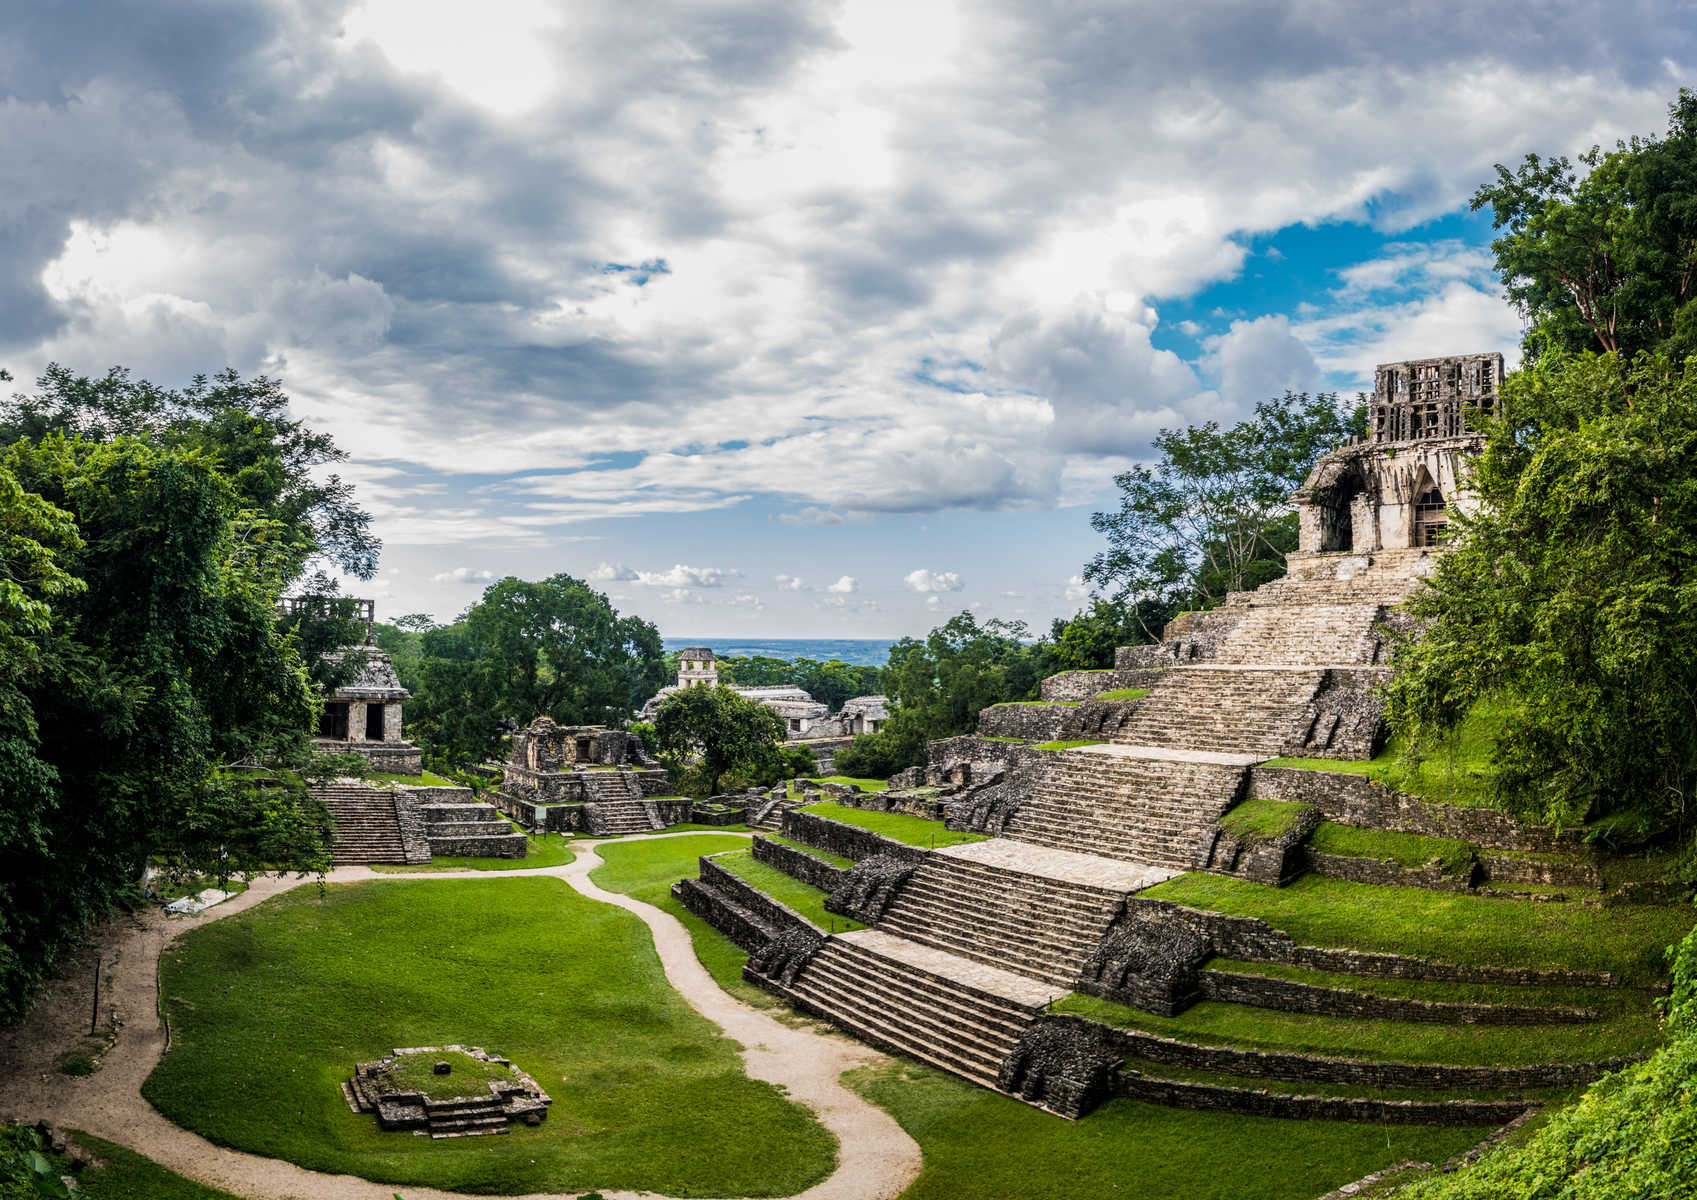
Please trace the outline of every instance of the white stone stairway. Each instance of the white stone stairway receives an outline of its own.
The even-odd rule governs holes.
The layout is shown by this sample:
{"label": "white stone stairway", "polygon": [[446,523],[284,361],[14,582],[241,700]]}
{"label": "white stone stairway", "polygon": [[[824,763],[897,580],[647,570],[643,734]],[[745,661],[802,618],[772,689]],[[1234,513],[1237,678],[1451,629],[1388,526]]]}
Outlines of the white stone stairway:
{"label": "white stone stairway", "polygon": [[802,1007],[832,1021],[863,1040],[904,1054],[994,1090],[998,1072],[1023,1030],[1049,1000],[1065,991],[870,929],[831,937],[803,968],[793,984],[776,986]]}
{"label": "white stone stairway", "polygon": [[1006,837],[1049,847],[1181,870],[1191,869],[1201,835],[1235,800],[1245,769],[1241,761],[1219,763],[1212,754],[1199,761],[1175,757],[1140,757],[1135,747],[1086,747],[1054,754],[1044,765],[1031,797],[1008,822],[1003,831]]}

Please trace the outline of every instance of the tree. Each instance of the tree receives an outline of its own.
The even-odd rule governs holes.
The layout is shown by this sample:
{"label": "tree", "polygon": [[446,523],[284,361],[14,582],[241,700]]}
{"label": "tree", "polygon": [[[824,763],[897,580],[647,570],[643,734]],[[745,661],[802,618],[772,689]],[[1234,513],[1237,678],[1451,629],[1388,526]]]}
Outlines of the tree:
{"label": "tree", "polygon": [[1496,183],[1480,186],[1472,200],[1474,210],[1490,207],[1500,237],[1492,243],[1497,265],[1509,297],[1530,317],[1524,356],[1530,363],[1548,352],[1615,351],[1628,358],[1645,349],[1680,359],[1697,351],[1697,96],[1683,88],[1671,106],[1667,138],[1634,137],[1605,154],[1595,145],[1578,160],[1588,171],[1582,180],[1568,159],[1528,154],[1515,172],[1498,163]]}
{"label": "tree", "polygon": [[1150,627],[1159,632],[1171,617],[1171,613],[1146,607],[1141,615],[1134,609],[1095,597],[1088,608],[1069,618],[1056,618],[1042,646],[1050,658],[1045,672],[1108,669],[1113,667],[1117,647],[1151,642]]}
{"label": "tree", "polygon": [[[123,435],[103,443],[53,434],[0,451],[6,506],[8,594],[24,617],[8,620],[8,639],[21,631],[31,646],[21,672],[11,663],[0,742],[0,787],[9,799],[0,832],[0,897],[4,952],[0,959],[0,1020],[21,1016],[34,985],[76,933],[130,896],[150,859],[182,873],[235,874],[263,868],[322,869],[328,864],[328,821],[297,780],[233,769],[243,759],[303,757],[314,706],[303,664],[272,614],[283,583],[278,558],[241,541],[241,499],[205,452]],[[21,540],[52,547],[52,563],[44,561]]]}
{"label": "tree", "polygon": [[1476,515],[1458,514],[1455,542],[1409,607],[1430,629],[1398,650],[1389,717],[1417,749],[1431,746],[1480,702],[1496,701],[1508,714],[1493,751],[1498,792],[1509,810],[1529,820],[1569,825],[1595,819],[1599,837],[1628,843],[1689,824],[1697,757],[1697,384],[1664,358],[1646,355],[1633,365],[1587,352],[1575,357],[1550,355],[1505,382],[1501,418],[1487,425],[1485,448],[1469,479],[1481,502]]}
{"label": "tree", "polygon": [[660,705],[653,727],[657,752],[681,762],[693,757],[701,773],[706,794],[717,794],[722,776],[736,768],[754,767],[775,757],[786,737],[785,720],[773,709],[738,694],[723,684],[713,688],[691,687],[672,693]]}
{"label": "tree", "polygon": [[1285,573],[1285,555],[1296,546],[1296,517],[1289,498],[1317,459],[1365,426],[1361,402],[1346,412],[1335,394],[1286,394],[1282,398],[1257,404],[1254,417],[1224,430],[1214,421],[1180,430],[1162,430],[1153,442],[1160,458],[1152,465],[1139,465],[1115,477],[1122,496],[1117,511],[1093,514],[1091,525],[1106,536],[1109,545],[1085,567],[1084,579],[1132,614],[1148,640],[1154,640],[1171,612],[1189,606],[1209,607],[1222,602],[1228,592],[1248,590]]}
{"label": "tree", "polygon": [[249,512],[242,535],[293,566],[284,572],[291,581],[317,558],[367,580],[374,574],[382,545],[370,531],[370,516],[355,503],[352,485],[321,469],[348,457],[327,434],[317,432],[289,416],[289,400],[279,381],[261,375],[248,380],[228,369],[209,379],[199,374],[180,392],[131,378],[126,368],[114,367],[101,379],[78,377],[55,362],[38,378],[36,394],[15,394],[8,414],[0,422],[0,444],[60,433],[99,442],[117,437],[147,437],[162,445],[203,451],[231,486],[239,507]]}
{"label": "tree", "polygon": [[509,577],[489,586],[481,600],[452,625],[424,629],[403,680],[414,693],[409,709],[411,730],[437,764],[453,767],[498,756],[506,729],[545,715],[562,724],[620,724],[662,685],[664,656],[657,627],[637,617],[620,617],[604,595],[569,575],[559,574],[535,583]]}

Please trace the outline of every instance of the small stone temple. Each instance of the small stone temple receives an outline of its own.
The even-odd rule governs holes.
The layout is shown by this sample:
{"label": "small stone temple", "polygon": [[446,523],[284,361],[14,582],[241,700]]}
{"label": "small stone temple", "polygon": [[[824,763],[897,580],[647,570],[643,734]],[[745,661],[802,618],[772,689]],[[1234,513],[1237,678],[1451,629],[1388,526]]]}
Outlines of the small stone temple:
{"label": "small stone temple", "polygon": [[1503,371],[1502,354],[1487,353],[1382,364],[1376,368],[1367,435],[1320,460],[1293,498],[1300,512],[1300,551],[1310,553],[1343,552],[1367,553],[1383,549],[1436,547],[1452,511],[1466,511],[1471,499],[1459,482],[1459,468],[1478,448],[1481,439],[1468,422],[1468,411],[1494,412]]}
{"label": "small stone temple", "polygon": [[[349,599],[356,618],[366,625],[365,643],[328,654],[325,658],[338,662],[352,654],[363,660],[355,677],[325,700],[314,739],[314,750],[323,753],[357,753],[367,758],[376,772],[419,776],[422,770],[422,751],[403,737],[402,706],[411,694],[402,686],[388,654],[376,646],[373,633],[374,601],[367,599]],[[324,597],[293,597],[285,602],[285,611],[294,615],[313,605],[321,610],[332,602]]]}
{"label": "small stone temple", "polygon": [[[785,719],[787,739],[791,741],[850,737],[857,733],[876,732],[888,718],[887,702],[884,696],[865,696],[849,699],[838,714],[831,714],[828,706],[818,701],[804,689],[794,685],[748,686],[727,685],[737,694],[755,700],[779,713]],[[686,647],[680,654],[678,682],[663,689],[645,703],[639,715],[640,721],[653,722],[665,698],[691,687],[716,686],[720,683],[716,656],[708,646]]]}
{"label": "small stone temple", "polygon": [[546,717],[540,717],[514,735],[496,803],[502,811],[529,828],[548,831],[577,831],[603,835],[646,831],[688,820],[689,800],[654,801],[667,790],[668,775],[635,734],[593,725],[563,726]]}

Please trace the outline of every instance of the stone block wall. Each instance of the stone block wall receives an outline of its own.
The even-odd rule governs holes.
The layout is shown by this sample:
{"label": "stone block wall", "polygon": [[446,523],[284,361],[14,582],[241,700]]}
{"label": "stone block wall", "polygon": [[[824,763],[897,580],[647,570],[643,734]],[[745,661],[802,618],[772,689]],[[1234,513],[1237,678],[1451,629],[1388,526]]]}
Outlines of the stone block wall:
{"label": "stone block wall", "polygon": [[1418,1021],[1456,1025],[1536,1025],[1585,1022],[1597,1018],[1593,1010],[1572,1007],[1443,1002],[1333,988],[1255,974],[1210,969],[1201,973],[1198,984],[1201,996],[1210,1000],[1315,1015],[1398,1021]]}
{"label": "stone block wall", "polygon": [[934,740],[928,743],[926,777],[931,783],[946,778],[957,781],[962,766],[966,767],[966,782],[977,782],[998,772],[1011,769],[1039,752],[1032,751],[1024,742],[999,741],[976,734],[967,734],[951,738]]}
{"label": "stone block wall", "polygon": [[1429,863],[1414,868],[1391,861],[1362,857],[1336,855],[1305,848],[1304,858],[1309,869],[1318,874],[1347,881],[1385,886],[1402,886],[1444,891],[1469,891],[1476,884],[1477,864],[1470,863],[1458,873],[1448,873],[1441,864]]}
{"label": "stone block wall", "polygon": [[714,856],[703,856],[699,862],[699,881],[709,888],[731,898],[740,906],[751,912],[775,931],[797,927],[816,932],[824,933],[809,920],[780,902],[768,896],[713,861]]}
{"label": "stone block wall", "polygon": [[1065,1013],[1040,1017],[1045,1022],[1075,1023],[1086,1026],[1106,1045],[1126,1058],[1185,1069],[1296,1082],[1328,1083],[1381,1088],[1409,1088],[1453,1090],[1497,1090],[1581,1086],[1632,1063],[1632,1058],[1616,1058],[1586,1063],[1558,1063],[1495,1067],[1412,1064],[1192,1044],[1139,1030],[1108,1026]]}
{"label": "stone block wall", "polygon": [[916,862],[922,860],[928,851],[895,841],[865,829],[797,810],[789,810],[782,816],[782,832],[785,837],[857,860],[883,855]]}
{"label": "stone block wall", "polygon": [[1582,854],[1587,851],[1580,832],[1525,826],[1494,810],[1449,806],[1391,790],[1356,774],[1261,766],[1250,769],[1249,796],[1271,799],[1300,801],[1317,806],[1328,820],[1366,828],[1377,828],[1463,840],[1487,848],[1513,852]]}
{"label": "stone block wall", "polygon": [[[1162,676],[1159,668],[1116,668],[1107,670],[1062,672],[1045,678],[1040,685],[1040,698],[1047,702],[1084,701],[1091,699],[1103,691],[1152,687]],[[1123,648],[1127,650],[1161,649],[1161,646]]]}
{"label": "stone block wall", "polygon": [[1497,1125],[1517,1118],[1530,1106],[1526,1102],[1458,1100],[1438,1101],[1291,1095],[1285,1093],[1166,1079],[1126,1071],[1120,1081],[1117,1095],[1165,1106],[1204,1111],[1311,1120],[1330,1120],[1373,1123],[1466,1126]]}
{"label": "stone block wall", "polygon": [[1009,737],[1031,742],[1043,742],[1056,739],[1068,719],[1076,714],[1076,708],[1070,704],[997,704],[981,710],[978,719],[978,733],[985,737]]}
{"label": "stone block wall", "polygon": [[794,878],[829,893],[843,885],[851,874],[848,870],[790,846],[756,835],[752,847],[754,859],[771,866]]}

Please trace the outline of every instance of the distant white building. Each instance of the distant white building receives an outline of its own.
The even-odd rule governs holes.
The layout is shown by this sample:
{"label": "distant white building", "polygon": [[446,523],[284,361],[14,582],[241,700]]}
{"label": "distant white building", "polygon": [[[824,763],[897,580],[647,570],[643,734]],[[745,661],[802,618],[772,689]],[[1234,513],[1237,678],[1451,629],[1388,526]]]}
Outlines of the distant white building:
{"label": "distant white building", "polygon": [[[842,712],[833,716],[826,705],[816,700],[802,688],[792,685],[746,687],[730,685],[736,693],[770,707],[786,720],[788,740],[798,740],[848,736],[863,732],[876,732],[889,717],[884,696],[857,697],[845,702]],[[640,721],[651,722],[657,715],[660,704],[669,696],[687,688],[699,686],[716,686],[720,683],[716,657],[710,647],[694,646],[685,648],[680,654],[677,684],[664,688],[646,702],[639,714]]]}

